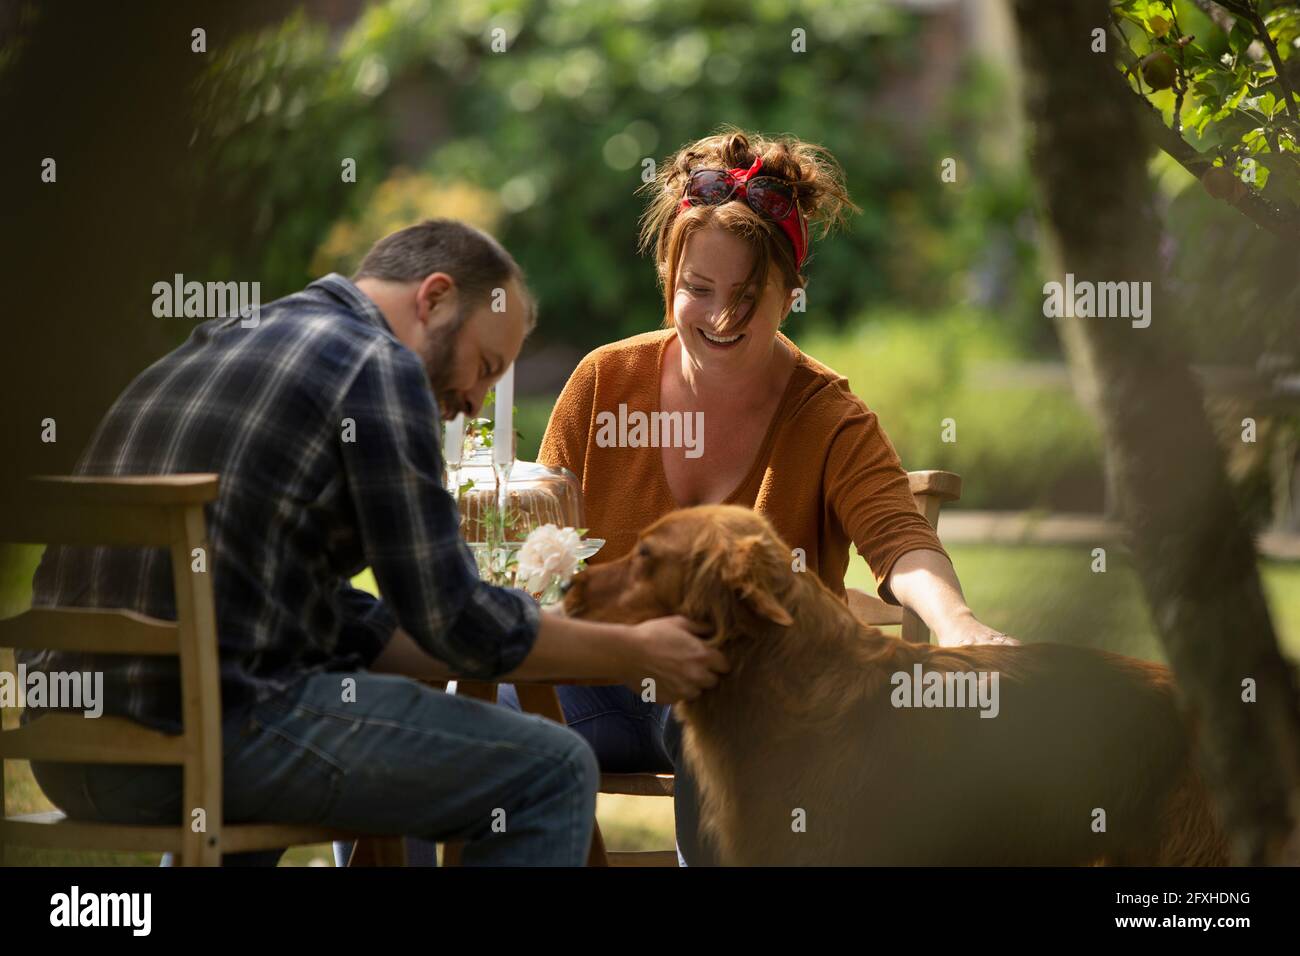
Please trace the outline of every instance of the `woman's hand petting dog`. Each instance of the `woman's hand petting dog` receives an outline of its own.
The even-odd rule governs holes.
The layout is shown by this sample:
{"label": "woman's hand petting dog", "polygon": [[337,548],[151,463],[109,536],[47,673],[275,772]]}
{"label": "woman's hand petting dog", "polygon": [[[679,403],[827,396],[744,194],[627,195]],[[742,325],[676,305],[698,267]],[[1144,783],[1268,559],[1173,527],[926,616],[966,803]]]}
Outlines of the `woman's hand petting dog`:
{"label": "woman's hand petting dog", "polygon": [[645,621],[631,628],[629,663],[624,682],[631,690],[643,695],[649,685],[655,702],[666,703],[696,699],[702,691],[717,685],[719,675],[728,672],[727,660],[719,651],[706,645],[701,638],[709,636],[709,629],[682,616],[669,616]]}
{"label": "woman's hand petting dog", "polygon": [[960,619],[941,632],[936,632],[936,641],[938,645],[946,647],[958,647],[985,644],[995,644],[1019,646],[1020,642],[1006,634],[997,631],[981,623],[972,614]]}

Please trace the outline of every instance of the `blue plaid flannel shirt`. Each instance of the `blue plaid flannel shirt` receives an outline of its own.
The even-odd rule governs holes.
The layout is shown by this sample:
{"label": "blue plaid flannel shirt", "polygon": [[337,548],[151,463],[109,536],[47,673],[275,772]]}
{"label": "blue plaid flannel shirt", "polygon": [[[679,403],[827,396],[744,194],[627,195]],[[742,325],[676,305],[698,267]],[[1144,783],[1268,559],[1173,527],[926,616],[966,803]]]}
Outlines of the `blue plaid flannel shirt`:
{"label": "blue plaid flannel shirt", "polygon": [[[540,608],[526,593],[483,584],[461,535],[456,505],[442,485],[439,414],[422,361],[396,339],[376,305],[345,277],[332,273],[295,294],[263,306],[257,327],[242,328],[239,316],[205,322],[179,347],[142,372],[112,405],[77,465],[78,475],[115,475],[214,472],[220,475],[220,495],[206,510],[219,642],[223,710],[227,718],[289,689],[313,673],[357,671],[375,660],[399,623],[423,649],[467,677],[494,678],[514,669],[530,652],[540,624]],[[170,556],[164,549],[48,547],[34,577],[34,605],[130,609],[156,618],[176,620]],[[103,670],[105,710],[168,732],[181,731],[177,659],[46,652],[23,654],[30,670]],[[353,588],[348,580],[369,565],[384,599]]]}

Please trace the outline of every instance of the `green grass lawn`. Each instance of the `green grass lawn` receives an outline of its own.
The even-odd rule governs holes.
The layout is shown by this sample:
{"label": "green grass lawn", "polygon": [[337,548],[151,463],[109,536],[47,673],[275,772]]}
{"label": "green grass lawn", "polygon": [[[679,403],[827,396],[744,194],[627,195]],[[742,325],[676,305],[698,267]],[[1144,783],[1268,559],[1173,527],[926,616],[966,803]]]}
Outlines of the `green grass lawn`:
{"label": "green grass lawn", "polygon": [[[1089,547],[955,545],[949,548],[970,604],[982,621],[1025,641],[1052,641],[1112,650],[1152,660],[1164,660],[1144,605],[1136,578],[1124,555],[1111,548],[1107,573],[1092,573]],[[672,808],[669,799],[601,795],[598,813],[608,846],[620,849],[666,848],[672,846]],[[1300,660],[1300,563],[1263,562],[1265,588],[1285,654]],[[10,863],[37,865],[154,865],[159,857],[149,854],[77,854],[10,850]],[[6,810],[10,814],[50,809],[24,762],[11,761],[6,764]],[[30,567],[9,572],[6,581],[0,581],[0,617],[19,612],[23,601],[16,596],[30,578]],[[332,860],[327,846],[297,847],[283,859],[284,865],[322,865]],[[872,578],[862,561],[854,561],[847,584],[874,592]],[[0,669],[12,669],[12,661],[0,657]],[[17,715],[3,714],[7,727]]]}

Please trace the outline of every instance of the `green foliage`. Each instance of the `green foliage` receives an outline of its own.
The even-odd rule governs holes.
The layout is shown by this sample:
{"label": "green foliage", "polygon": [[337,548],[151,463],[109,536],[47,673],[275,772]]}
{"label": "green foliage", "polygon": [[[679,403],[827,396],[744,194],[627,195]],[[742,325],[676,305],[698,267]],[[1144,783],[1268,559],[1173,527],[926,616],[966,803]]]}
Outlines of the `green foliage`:
{"label": "green foliage", "polygon": [[[1181,307],[1171,315],[1170,328],[1192,362],[1210,365],[1266,366],[1294,358],[1300,337],[1300,285],[1296,281],[1294,242],[1285,238],[1287,229],[1300,236],[1300,98],[1294,94],[1300,82],[1300,4],[1231,0],[1195,4],[1182,0],[1124,0],[1111,5],[1126,45],[1121,54],[1133,88],[1158,109],[1171,134],[1153,165],[1166,200],[1160,208],[1166,231],[1158,255],[1167,286]],[[1143,63],[1163,53],[1175,66],[1172,88],[1154,93],[1143,77]],[[1249,512],[1267,508],[1268,494],[1252,495]]]}
{"label": "green foliage", "polygon": [[1172,319],[1194,363],[1254,365],[1261,354],[1297,354],[1300,339],[1300,284],[1296,280],[1295,247],[1258,227],[1230,205],[1210,199],[1199,185],[1182,175],[1185,188],[1178,189],[1163,209],[1169,251],[1167,281],[1178,302],[1187,304],[1185,310]]}
{"label": "green foliage", "polygon": [[[1115,0],[1111,8],[1132,55],[1127,71],[1135,87],[1161,109],[1174,131],[1187,137],[1196,150],[1237,176],[1241,184],[1267,201],[1294,214],[1300,204],[1300,100],[1294,91],[1299,74],[1291,63],[1296,39],[1300,36],[1300,7],[1291,1],[1274,3],[1240,0],[1216,5],[1226,20],[1222,27],[1193,4],[1168,0]],[[1171,58],[1175,71],[1171,88],[1156,92],[1143,80],[1144,68],[1160,57]]]}
{"label": "green foliage", "polygon": [[382,123],[367,87],[358,81],[358,66],[334,55],[327,29],[298,13],[268,31],[246,36],[214,53],[214,61],[199,87],[200,108],[193,142],[195,187],[210,197],[194,236],[203,269],[214,275],[255,278],[262,282],[264,300],[300,289],[310,278],[307,267],[335,219],[361,204],[362,192],[341,180],[342,160],[352,157],[361,169],[381,167],[387,150]]}
{"label": "green foliage", "polygon": [[[1053,506],[1069,510],[1098,509],[1102,486],[1100,441],[1094,426],[1067,388],[1011,378],[1010,364],[1025,356],[1010,330],[994,316],[951,311],[920,321],[907,313],[870,314],[853,330],[812,332],[795,338],[801,349],[847,377],[853,390],[875,412],[908,469],[948,469],[965,477],[961,507],[1010,508]],[[943,441],[944,420],[955,421],[956,442]]]}
{"label": "green foliage", "polygon": [[[248,38],[216,63],[209,81],[213,111],[195,148],[210,151],[227,197],[253,198],[259,213],[233,256],[213,266],[224,274],[250,272],[276,293],[292,290],[326,267],[349,271],[373,239],[419,216],[455,215],[493,229],[524,265],[543,305],[540,336],[589,347],[657,326],[663,311],[650,263],[635,254],[643,166],[726,122],[768,133],[788,132],[827,146],[842,161],[851,193],[864,209],[845,234],[814,245],[809,303],[821,322],[838,323],[868,303],[907,302],[927,307],[971,299],[1029,321],[1033,305],[1022,281],[1034,250],[1015,227],[1029,202],[1018,164],[980,153],[1007,109],[997,79],[971,69],[932,138],[905,108],[878,108],[881,90],[926,67],[911,40],[918,17],[893,5],[832,0],[661,0],[585,4],[562,0],[490,0],[453,4],[390,0],[371,5],[337,43],[301,16],[262,36]],[[935,147],[963,158],[958,184],[939,183]],[[344,156],[357,158],[358,182],[340,184],[338,164]],[[807,53],[791,50],[794,28],[806,30]],[[495,29],[504,31],[506,51],[493,52]]]}
{"label": "green foliage", "polygon": [[539,446],[549,420],[550,413],[554,405],[554,396],[540,396],[536,397],[519,397],[515,415],[517,441],[516,448],[517,459],[528,461],[536,461]]}
{"label": "green foliage", "polygon": [[[1031,181],[1011,130],[996,119],[1006,116],[1012,92],[995,66],[974,61],[965,65],[954,94],[938,112],[926,137],[926,151],[930,156],[956,159],[956,181],[944,184],[933,203],[913,203],[913,217],[894,216],[894,262],[913,263],[914,283],[895,283],[896,296],[922,320],[960,303],[998,312],[1016,339],[1032,350],[1055,352],[1056,342],[1052,324],[1043,322],[1036,232],[1031,211],[1035,205]],[[858,303],[855,312],[865,307],[874,303]]]}

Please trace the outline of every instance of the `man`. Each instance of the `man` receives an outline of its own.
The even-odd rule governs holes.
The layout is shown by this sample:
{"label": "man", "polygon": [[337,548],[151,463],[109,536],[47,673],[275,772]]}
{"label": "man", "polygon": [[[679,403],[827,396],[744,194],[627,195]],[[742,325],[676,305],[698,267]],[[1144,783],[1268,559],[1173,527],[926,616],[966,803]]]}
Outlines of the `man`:
{"label": "man", "polygon": [[[225,819],[324,824],[366,832],[466,841],[465,863],[581,865],[589,848],[597,778],[595,758],[580,737],[560,725],[431,689],[410,677],[543,679],[560,676],[655,680],[660,700],[688,699],[714,684],[726,663],[678,617],[631,627],[595,624],[543,613],[527,594],[483,584],[458,532],[458,509],[442,486],[438,420],[478,412],[487,391],[514,360],[534,320],[534,305],[517,264],[492,237],[459,222],[435,219],[390,235],[373,246],[352,281],[334,273],[264,308],[251,328],[237,316],[209,321],[133,381],[103,419],[77,468],[82,475],[219,472],[222,490],[207,514],[222,666]],[[160,618],[176,618],[169,557],[161,550],[49,548],[36,574],[36,605],[122,607]],[[187,816],[178,769],[39,764],[32,768],[45,793],[71,816],[130,823],[174,823]],[[169,732],[179,732],[179,689],[175,660],[113,657],[91,660],[49,651],[29,660],[29,667],[105,671],[105,710]],[[351,587],[348,579],[368,564],[376,575],[383,601]]]}

